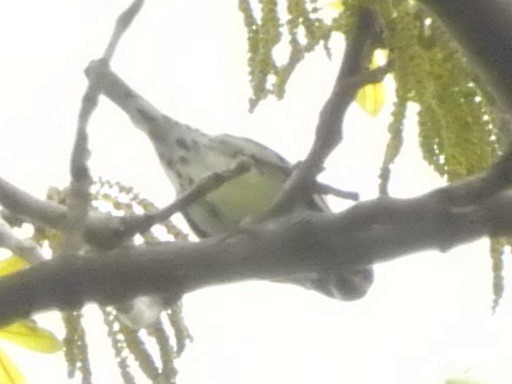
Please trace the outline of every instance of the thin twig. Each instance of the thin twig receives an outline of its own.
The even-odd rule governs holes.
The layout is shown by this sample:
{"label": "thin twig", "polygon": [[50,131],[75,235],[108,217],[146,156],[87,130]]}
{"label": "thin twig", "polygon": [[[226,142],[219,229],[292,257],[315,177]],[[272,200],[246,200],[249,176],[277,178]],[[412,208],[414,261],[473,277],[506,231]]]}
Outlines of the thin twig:
{"label": "thin twig", "polygon": [[357,192],[341,190],[341,189],[331,186],[332,185],[316,182],[314,189],[316,191],[323,195],[331,195],[342,199],[354,201],[359,201],[359,193]]}
{"label": "thin twig", "polygon": [[0,205],[6,209],[12,215],[20,217],[24,220],[32,223],[50,227],[56,229],[62,229],[64,226],[64,222],[66,215],[66,209],[60,205],[44,200],[37,198],[12,184],[0,177]]}
{"label": "thin twig", "polygon": [[238,161],[231,167],[221,171],[211,173],[200,179],[190,189],[180,196],[172,203],[157,212],[148,214],[150,216],[154,218],[155,223],[167,220],[171,216],[176,213],[185,209],[209,193],[217,189],[227,182],[248,172],[253,168],[252,162],[248,159],[243,159]]}
{"label": "thin twig", "polygon": [[[196,201],[234,178],[238,177],[251,169],[252,165],[249,159],[236,162],[234,166],[223,171],[208,175],[203,178],[169,205],[157,211],[138,215],[129,215],[118,217],[110,216],[99,213],[87,216],[85,228],[85,240],[89,245],[102,249],[113,249],[136,234],[145,232],[155,224],[166,220],[172,215],[187,208]],[[46,200],[42,200],[29,194],[0,177],[0,204],[12,215],[30,223],[61,231],[65,229],[68,209],[62,205]],[[314,190],[321,194],[329,194],[346,199],[357,200],[359,196],[356,192],[344,191],[322,183],[317,183]]]}
{"label": "thin twig", "polygon": [[171,216],[185,209],[211,192],[217,189],[227,182],[248,172],[252,169],[253,165],[251,161],[246,158],[237,162],[231,167],[222,171],[214,172],[203,177],[196,182],[193,186],[167,206],[157,211],[147,213],[141,216],[128,216],[121,218],[125,233],[121,235],[124,237],[130,237],[136,234],[145,232],[157,223],[168,220]]}
{"label": "thin twig", "polygon": [[347,40],[344,56],[333,90],[326,102],[320,114],[316,130],[315,140],[304,162],[298,167],[288,181],[266,216],[277,216],[290,210],[292,204],[297,201],[301,201],[301,196],[311,194],[317,175],[322,171],[324,162],[333,150],[338,146],[342,139],[342,124],[344,116],[349,106],[353,101],[358,90],[363,83],[365,71],[368,66],[370,56],[369,47],[376,35],[379,24],[375,12],[368,8],[361,8],[357,16],[356,26],[352,38]]}
{"label": "thin twig", "polygon": [[[330,185],[315,180],[315,183],[313,187],[314,191],[324,195],[331,195],[343,199],[355,201],[359,201],[359,192],[349,191],[343,190]],[[299,163],[291,167],[287,165],[281,164],[273,164],[280,169],[283,174],[289,177],[293,174],[295,168],[301,164]]]}
{"label": "thin twig", "polygon": [[[70,253],[79,249],[87,218],[91,198],[89,192],[92,180],[87,163],[89,156],[87,128],[90,118],[97,106],[101,88],[101,77],[93,77],[90,81],[82,99],[81,106],[79,113],[74,145],[72,151],[70,168],[71,180],[67,202],[68,212],[66,229],[64,235],[61,252]],[[121,38],[143,5],[143,0],[136,0],[119,16],[115,28],[101,60],[103,65],[108,66],[110,61]]]}
{"label": "thin twig", "polygon": [[113,33],[109,42],[104,52],[103,57],[107,62],[110,62],[118,45],[121,38],[126,31],[129,27],[140,10],[144,4],[144,0],[134,0],[132,4],[118,17]]}

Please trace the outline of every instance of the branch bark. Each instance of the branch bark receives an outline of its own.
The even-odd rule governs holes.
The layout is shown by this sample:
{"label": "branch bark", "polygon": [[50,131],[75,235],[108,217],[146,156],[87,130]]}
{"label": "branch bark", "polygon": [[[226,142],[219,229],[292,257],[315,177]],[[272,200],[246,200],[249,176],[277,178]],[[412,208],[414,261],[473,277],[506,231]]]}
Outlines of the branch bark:
{"label": "branch bark", "polygon": [[[0,326],[38,311],[56,308],[61,310],[78,308],[88,301],[95,301],[105,305],[118,303],[145,294],[167,295],[172,303],[184,294],[207,286],[253,279],[275,280],[297,274],[311,273],[327,269],[347,270],[392,259],[423,250],[434,249],[445,251],[457,245],[488,235],[508,235],[512,233],[512,192],[502,192],[503,184],[490,196],[474,193],[481,189],[482,181],[489,182],[488,173],[455,186],[444,187],[417,198],[407,199],[384,198],[360,203],[341,213],[301,213],[250,226],[226,236],[207,239],[197,243],[179,242],[163,243],[141,247],[127,247],[108,252],[91,253],[81,257],[68,257],[45,262],[0,280]],[[481,196],[482,200],[469,199],[470,205],[464,205],[453,199],[464,191],[465,196]],[[512,169],[511,155],[491,169]]]}

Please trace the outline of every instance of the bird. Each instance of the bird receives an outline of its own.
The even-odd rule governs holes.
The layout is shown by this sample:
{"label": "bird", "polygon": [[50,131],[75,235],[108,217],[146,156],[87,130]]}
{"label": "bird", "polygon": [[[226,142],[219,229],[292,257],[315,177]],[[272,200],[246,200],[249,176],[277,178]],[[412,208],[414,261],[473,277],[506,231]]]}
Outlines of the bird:
{"label": "bird", "polygon": [[[199,239],[222,235],[236,230],[245,219],[258,214],[269,208],[274,199],[278,195],[292,171],[292,164],[279,154],[265,145],[251,139],[227,134],[209,135],[162,113],[121,79],[117,74],[108,69],[108,74],[102,77],[102,93],[121,108],[131,119],[134,125],[145,133],[151,142],[163,168],[178,196],[193,187],[198,180],[213,173],[226,170],[241,160],[250,160],[251,167],[249,171],[228,181],[184,209],[182,213],[190,227]],[[285,281],[313,290],[335,299],[350,301],[364,297],[372,285],[374,276],[372,266],[363,266],[344,271],[327,270],[322,273],[309,275],[304,278],[291,278]],[[295,209],[319,212],[330,212],[329,208],[323,197],[317,194],[312,194],[296,205]]]}
{"label": "bird", "polygon": [[[282,156],[266,146],[251,139],[225,134],[212,136],[161,113],[160,121],[144,125],[144,130],[152,143],[164,170],[179,196],[196,184],[198,180],[215,172],[226,170],[240,160],[248,159],[252,165],[250,171],[227,182],[184,209],[183,214],[190,227],[199,238],[204,238],[226,234],[237,229],[244,219],[258,214],[269,208],[289,177],[292,165]],[[329,297],[344,300],[355,300],[364,296],[373,281],[373,267],[363,267],[346,272],[337,272],[327,271],[321,276],[313,277],[298,284],[304,287],[315,290]],[[318,195],[312,195],[298,205],[299,209],[320,212],[330,212],[324,199]],[[144,115],[145,109],[139,109],[138,113]],[[149,118],[146,113],[145,120]]]}

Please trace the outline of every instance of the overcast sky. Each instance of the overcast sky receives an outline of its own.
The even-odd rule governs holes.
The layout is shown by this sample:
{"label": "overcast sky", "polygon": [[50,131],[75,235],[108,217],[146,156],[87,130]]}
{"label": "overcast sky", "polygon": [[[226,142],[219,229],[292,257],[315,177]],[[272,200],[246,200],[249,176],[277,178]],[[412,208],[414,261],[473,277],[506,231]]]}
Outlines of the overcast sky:
{"label": "overcast sky", "polygon": [[[205,289],[187,296],[184,301],[185,316],[195,340],[179,361],[179,383],[260,384],[313,384],[436,383],[471,366],[489,362],[491,367],[506,358],[511,367],[510,296],[507,292],[497,315],[491,316],[491,273],[486,240],[452,250],[447,254],[427,252],[377,266],[375,284],[368,296],[358,302],[342,303],[296,287],[258,282],[252,282]],[[289,85],[284,102],[266,101],[251,116],[247,111],[249,93],[245,52],[245,34],[235,1],[149,1],[121,44],[112,64],[114,70],[156,106],[171,116],[210,133],[228,133],[251,137],[274,148],[293,161],[302,159],[310,144],[319,109],[330,90],[340,60],[341,40],[332,40],[333,60],[329,61],[320,49],[300,66]],[[118,0],[36,0],[7,3],[0,14],[0,133],[0,175],[41,198],[49,185],[64,186],[68,181],[68,161],[80,100],[87,83],[82,73],[88,62],[101,56],[118,14],[129,2]],[[103,99],[90,124],[92,175],[122,181],[160,205],[170,202],[174,194],[147,140],[110,101]],[[344,143],[329,160],[323,180],[345,189],[358,190],[365,199],[376,197],[378,172],[386,137],[387,109],[378,119],[370,119],[354,107],[347,118]],[[424,193],[442,183],[420,159],[412,116],[404,151],[393,171],[392,195],[405,197]],[[3,344],[33,383],[66,383],[64,360],[27,353]],[[117,383],[111,375],[107,348],[94,346],[93,369],[99,383]],[[105,332],[100,320],[92,333],[98,338]],[[510,369],[507,378],[503,372],[495,383],[510,383]],[[53,316],[38,317],[51,328]]]}

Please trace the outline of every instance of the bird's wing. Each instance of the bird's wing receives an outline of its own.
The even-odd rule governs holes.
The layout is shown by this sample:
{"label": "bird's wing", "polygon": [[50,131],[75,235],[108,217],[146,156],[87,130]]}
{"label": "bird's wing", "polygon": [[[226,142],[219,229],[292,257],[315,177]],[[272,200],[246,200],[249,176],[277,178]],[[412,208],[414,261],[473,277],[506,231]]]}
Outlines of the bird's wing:
{"label": "bird's wing", "polygon": [[[239,137],[226,134],[215,136],[211,139],[223,150],[225,155],[235,158],[248,157],[256,162],[256,165],[263,163],[271,167],[279,168],[283,173],[284,177],[288,177],[292,172],[292,166],[290,162],[278,153],[268,147],[248,138]],[[307,208],[316,211],[322,211],[329,212],[331,211],[322,195],[315,194],[310,200],[306,202]],[[243,147],[241,144],[243,141]]]}

